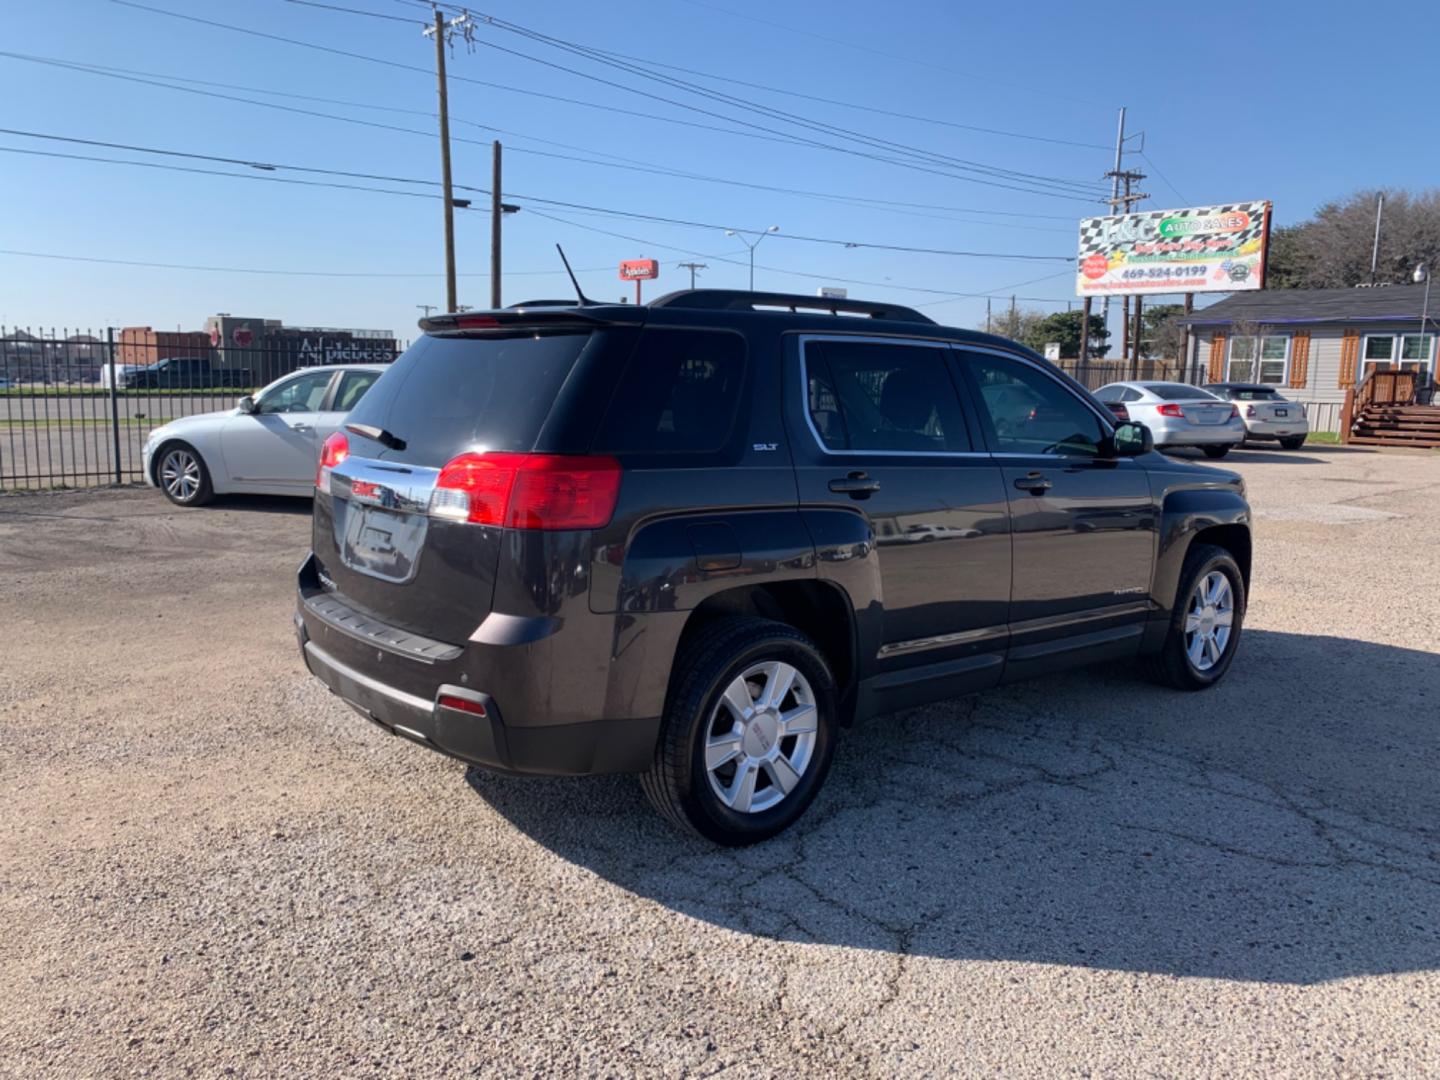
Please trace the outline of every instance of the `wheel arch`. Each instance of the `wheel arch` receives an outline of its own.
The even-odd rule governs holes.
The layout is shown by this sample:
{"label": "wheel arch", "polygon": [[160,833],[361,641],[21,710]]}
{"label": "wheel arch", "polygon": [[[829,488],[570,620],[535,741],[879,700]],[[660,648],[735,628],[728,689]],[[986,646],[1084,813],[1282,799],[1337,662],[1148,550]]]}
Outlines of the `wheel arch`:
{"label": "wheel arch", "polygon": [[822,579],[803,579],[754,584],[728,589],[709,596],[690,612],[676,647],[676,655],[680,654],[697,634],[718,619],[739,616],[757,616],[786,624],[802,632],[814,641],[830,667],[840,694],[843,720],[848,723],[852,716],[857,678],[857,624],[850,598],[840,586]]}

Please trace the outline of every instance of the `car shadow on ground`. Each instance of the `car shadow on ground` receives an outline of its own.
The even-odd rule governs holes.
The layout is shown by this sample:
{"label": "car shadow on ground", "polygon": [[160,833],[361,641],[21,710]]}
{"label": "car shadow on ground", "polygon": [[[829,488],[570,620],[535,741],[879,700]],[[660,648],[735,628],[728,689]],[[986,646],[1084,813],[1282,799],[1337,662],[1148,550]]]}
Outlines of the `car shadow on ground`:
{"label": "car shadow on ground", "polygon": [[1175,693],[1141,681],[1126,667],[1077,672],[867,721],[844,733],[827,785],[806,817],[787,834],[749,849],[724,850],[678,835],[653,814],[633,777],[519,780],[470,770],[471,788],[535,842],[618,886],[686,915],[741,932],[780,939],[944,958],[1018,961],[1204,977],[1306,984],[1349,976],[1440,968],[1440,730],[1435,721],[1440,656],[1333,637],[1249,631],[1228,681],[1206,694]]}
{"label": "car shadow on ground", "polygon": [[1278,448],[1256,447],[1248,444],[1242,449],[1233,450],[1222,459],[1207,458],[1201,450],[1185,447],[1174,448],[1162,451],[1166,455],[1179,459],[1223,468],[1232,464],[1255,463],[1273,463],[1297,465],[1317,465],[1325,463],[1323,459],[1307,455],[1304,451],[1289,451]]}
{"label": "car shadow on ground", "polygon": [[300,497],[236,494],[223,494],[214,496],[213,500],[203,508],[213,511],[228,510],[256,513],[285,514],[307,516],[312,513],[313,500],[310,496]]}

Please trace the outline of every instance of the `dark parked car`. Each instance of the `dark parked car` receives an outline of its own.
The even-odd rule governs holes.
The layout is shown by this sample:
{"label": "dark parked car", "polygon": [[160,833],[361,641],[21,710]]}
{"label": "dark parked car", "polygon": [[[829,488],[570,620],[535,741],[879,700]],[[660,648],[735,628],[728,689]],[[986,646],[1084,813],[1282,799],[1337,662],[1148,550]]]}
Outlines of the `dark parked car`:
{"label": "dark parked car", "polygon": [[254,374],[248,369],[216,367],[205,357],[171,357],[134,370],[124,377],[122,384],[128,388],[145,389],[198,389],[229,388],[248,389],[254,385]]}
{"label": "dark parked car", "polygon": [[1238,475],[1158,455],[1144,427],[1120,424],[1078,384],[1012,341],[938,325],[911,309],[854,301],[704,290],[674,293],[644,306],[549,306],[435,317],[324,445],[317,478],[312,552],[300,570],[296,628],[307,667],[361,713],[391,732],[488,769],[535,774],[638,773],[652,802],[674,822],[724,844],[757,841],[791,824],[817,795],[844,727],[859,719],[1097,660],[1136,657],[1168,685],[1194,691],[1222,679],[1238,648],[1251,560],[1250,514]]}

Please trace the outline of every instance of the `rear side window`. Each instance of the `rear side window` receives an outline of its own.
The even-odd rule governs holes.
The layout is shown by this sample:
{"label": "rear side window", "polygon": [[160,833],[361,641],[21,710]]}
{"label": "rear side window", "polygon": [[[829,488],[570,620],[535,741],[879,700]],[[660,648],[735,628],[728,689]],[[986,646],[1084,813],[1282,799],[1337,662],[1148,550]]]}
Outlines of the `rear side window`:
{"label": "rear side window", "polygon": [[1215,394],[1202,388],[1185,384],[1167,383],[1147,383],[1145,389],[1150,393],[1167,401],[1187,401],[1201,399],[1217,399]]}
{"label": "rear side window", "polygon": [[653,328],[644,330],[617,386],[592,447],[599,453],[701,453],[718,451],[729,441],[740,397],[745,368],[746,344],[742,336],[727,332]]}
{"label": "rear side window", "polygon": [[948,348],[872,342],[827,341],[805,344],[808,418],[825,448],[836,451],[878,450],[894,452],[929,453],[969,450],[969,443],[955,386],[947,368]]}
{"label": "rear side window", "polygon": [[350,414],[347,423],[379,427],[405,442],[405,449],[357,451],[363,455],[437,468],[465,451],[531,451],[561,387],[591,335],[585,334],[527,334],[501,337],[421,337],[381,375]]}

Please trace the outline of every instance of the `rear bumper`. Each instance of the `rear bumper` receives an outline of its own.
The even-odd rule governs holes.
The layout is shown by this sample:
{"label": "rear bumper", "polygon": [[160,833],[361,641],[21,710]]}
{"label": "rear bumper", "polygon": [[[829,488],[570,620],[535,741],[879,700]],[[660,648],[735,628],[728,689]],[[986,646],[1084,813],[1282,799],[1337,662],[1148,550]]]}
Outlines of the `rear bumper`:
{"label": "rear bumper", "polygon": [[1236,419],[1224,424],[1169,426],[1151,425],[1152,435],[1156,446],[1171,447],[1222,445],[1239,445],[1244,439],[1246,434],[1244,426]]}
{"label": "rear bumper", "polygon": [[[309,671],[356,711],[388,731],[465,762],[503,773],[559,776],[644,771],[652,764],[661,718],[605,719],[565,724],[513,725],[505,722],[500,703],[488,693],[436,678],[426,696],[384,681],[385,665],[405,664],[404,658],[379,649],[369,655],[386,657],[364,671],[354,662],[356,649],[347,650],[347,662],[310,637],[303,595],[294,620],[300,652]],[[456,697],[482,709],[485,715],[440,704],[442,697]],[[530,702],[506,702],[520,717],[538,714]],[[318,618],[311,608],[308,619]]]}
{"label": "rear bumper", "polygon": [[1294,419],[1274,420],[1246,420],[1247,436],[1253,438],[1277,438],[1308,434],[1309,430],[1308,419],[1302,410]]}

